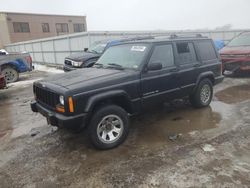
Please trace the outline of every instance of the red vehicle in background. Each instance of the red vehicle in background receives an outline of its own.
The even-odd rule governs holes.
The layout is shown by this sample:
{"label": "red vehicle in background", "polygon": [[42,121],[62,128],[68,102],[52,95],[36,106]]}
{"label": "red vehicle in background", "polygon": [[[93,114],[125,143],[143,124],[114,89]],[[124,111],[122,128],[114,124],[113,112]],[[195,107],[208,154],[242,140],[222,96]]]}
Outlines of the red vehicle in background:
{"label": "red vehicle in background", "polygon": [[6,87],[6,83],[5,76],[1,74],[1,68],[0,70],[0,89],[2,89]]}
{"label": "red vehicle in background", "polygon": [[232,39],[224,48],[220,50],[220,53],[222,61],[222,68],[223,72],[225,71],[229,71],[233,73],[246,72],[250,72],[250,32],[245,32]]}

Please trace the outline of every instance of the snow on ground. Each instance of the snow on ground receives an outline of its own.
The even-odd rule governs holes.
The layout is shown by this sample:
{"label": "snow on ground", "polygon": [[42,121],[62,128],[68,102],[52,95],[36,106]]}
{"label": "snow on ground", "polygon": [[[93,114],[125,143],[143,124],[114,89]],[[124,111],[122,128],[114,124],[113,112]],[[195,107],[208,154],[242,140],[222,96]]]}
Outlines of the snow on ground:
{"label": "snow on ground", "polygon": [[[36,81],[41,80],[45,77],[38,77],[31,79],[29,78],[30,74],[30,73],[27,72],[27,73],[20,74],[20,78],[17,82],[11,83],[7,85],[9,87],[7,88],[16,87],[25,87],[31,84]],[[45,65],[37,64],[33,63],[34,67],[34,71],[41,71],[51,73],[57,74],[59,73],[63,73],[64,71],[59,69],[55,67],[49,67]]]}
{"label": "snow on ground", "polygon": [[12,83],[7,84],[7,86],[8,88],[13,87],[25,87],[31,84],[36,81],[38,81],[44,78],[35,78],[37,79],[27,80],[23,80],[22,82],[22,80]]}
{"label": "snow on ground", "polygon": [[63,73],[64,71],[55,67],[51,67],[44,65],[33,63],[34,67],[34,70],[42,71],[54,73]]}

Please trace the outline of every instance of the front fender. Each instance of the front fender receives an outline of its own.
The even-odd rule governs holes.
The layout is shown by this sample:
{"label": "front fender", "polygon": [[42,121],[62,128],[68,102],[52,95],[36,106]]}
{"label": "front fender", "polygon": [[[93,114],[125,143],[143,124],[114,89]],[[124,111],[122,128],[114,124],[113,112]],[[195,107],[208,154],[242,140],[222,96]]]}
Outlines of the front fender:
{"label": "front fender", "polygon": [[92,111],[96,104],[97,104],[102,101],[109,99],[111,99],[115,97],[124,97],[125,100],[127,100],[127,103],[128,101],[130,106],[131,104],[128,94],[125,91],[121,90],[111,90],[113,91],[109,91],[98,94],[95,95],[90,97],[87,102],[85,109],[85,112],[89,112]]}

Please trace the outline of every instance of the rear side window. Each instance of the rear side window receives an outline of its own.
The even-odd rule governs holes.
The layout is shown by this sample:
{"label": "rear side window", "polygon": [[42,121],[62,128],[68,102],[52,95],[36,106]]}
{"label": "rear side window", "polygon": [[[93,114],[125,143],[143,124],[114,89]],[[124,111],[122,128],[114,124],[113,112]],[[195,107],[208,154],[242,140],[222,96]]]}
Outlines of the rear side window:
{"label": "rear side window", "polygon": [[171,44],[166,44],[168,45],[161,45],[155,46],[154,50],[150,59],[149,64],[151,63],[155,63],[159,62],[163,64],[161,65],[164,67],[170,67],[174,65],[174,62],[173,49]]}
{"label": "rear side window", "polygon": [[187,64],[192,63],[196,61],[196,56],[193,44],[189,42],[179,42],[176,44],[177,50],[179,57],[180,64]]}
{"label": "rear side window", "polygon": [[197,46],[199,50],[202,62],[203,61],[207,61],[217,59],[217,56],[214,48],[211,41],[198,41],[197,44]]}

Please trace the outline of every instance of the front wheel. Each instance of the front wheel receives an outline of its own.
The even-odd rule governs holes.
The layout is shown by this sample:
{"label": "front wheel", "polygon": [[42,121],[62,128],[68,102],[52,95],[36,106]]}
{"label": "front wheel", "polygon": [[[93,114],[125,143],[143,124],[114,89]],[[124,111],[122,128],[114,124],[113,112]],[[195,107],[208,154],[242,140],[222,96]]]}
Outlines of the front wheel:
{"label": "front wheel", "polygon": [[199,84],[195,91],[190,97],[190,102],[194,107],[198,108],[205,107],[209,105],[212,99],[213,95],[213,87],[212,82],[208,79],[203,79]]}
{"label": "front wheel", "polygon": [[9,67],[4,68],[2,71],[2,72],[5,77],[6,82],[9,83],[15,82],[17,81],[19,77],[19,73],[13,68],[8,66]]}
{"label": "front wheel", "polygon": [[115,147],[123,143],[127,136],[129,131],[129,120],[127,112],[122,108],[118,106],[114,105],[108,105],[103,107],[96,111],[91,119],[91,121],[89,127],[89,135],[92,143],[96,148],[101,149],[110,149]]}

